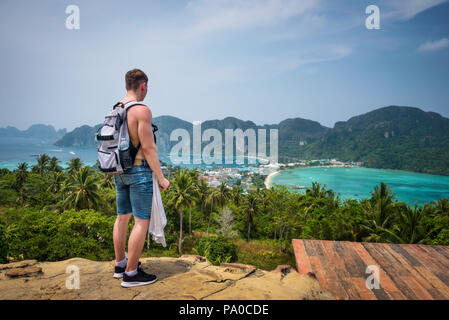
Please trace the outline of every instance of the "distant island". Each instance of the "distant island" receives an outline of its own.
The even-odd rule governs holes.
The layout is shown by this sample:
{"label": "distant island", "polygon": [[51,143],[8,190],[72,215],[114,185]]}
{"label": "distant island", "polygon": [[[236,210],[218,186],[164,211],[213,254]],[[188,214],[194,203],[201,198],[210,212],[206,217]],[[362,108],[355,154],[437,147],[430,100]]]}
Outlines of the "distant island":
{"label": "distant island", "polygon": [[68,130],[64,129],[57,130],[51,125],[39,124],[35,124],[30,126],[27,130],[20,130],[14,127],[9,126],[5,128],[0,128],[0,138],[28,138],[39,139],[44,140],[50,142],[54,142],[60,139],[66,135],[67,131]]}
{"label": "distant island", "polygon": [[[232,117],[228,117],[222,120],[210,120],[202,122],[202,129],[215,128],[224,133],[224,129],[264,129],[277,128],[279,132],[279,161],[285,163],[300,160],[325,159],[337,159],[341,161],[362,162],[365,167],[384,169],[395,169],[434,174],[449,175],[449,119],[433,112],[426,112],[418,108],[410,107],[389,106],[377,109],[361,115],[353,117],[347,121],[337,122],[333,128],[326,127],[315,121],[299,118],[287,119],[277,124],[259,126],[250,121],[245,121]],[[192,124],[179,118],[168,116],[155,117],[153,121],[159,128],[157,135],[159,151],[168,153],[175,142],[169,142],[169,133],[176,128],[184,128],[192,133]],[[94,127],[83,126],[72,131],[56,142],[56,146],[69,146],[76,145],[81,146],[96,145],[93,137],[99,125]]]}
{"label": "distant island", "polygon": [[[203,131],[210,128],[218,129],[224,136],[224,130],[240,128],[244,131],[248,129],[279,129],[279,162],[284,163],[321,159],[337,159],[338,161],[363,163],[364,167],[383,169],[394,169],[442,175],[449,175],[449,119],[434,112],[426,112],[418,108],[397,106],[389,106],[376,109],[370,112],[353,117],[346,121],[337,122],[333,128],[326,127],[315,121],[299,118],[291,118],[284,120],[277,124],[256,125],[253,121],[244,121],[234,117],[227,117],[221,120],[209,120],[202,122],[201,127]],[[60,147],[83,146],[96,146],[95,134],[101,124],[93,126],[84,125],[76,128],[72,132],[59,131],[54,133],[48,128],[39,127],[41,132],[48,131],[47,135],[57,137],[55,145]],[[192,135],[192,123],[172,116],[165,115],[153,118],[153,122],[158,126],[159,130],[156,134],[159,152],[168,153],[177,142],[169,139],[171,131],[178,128],[186,129]],[[29,134],[35,137],[36,133],[18,133],[14,127],[0,128],[0,136],[23,135]],[[209,142],[203,142],[204,147]],[[269,146],[266,153],[269,154]]]}
{"label": "distant island", "polygon": [[[341,161],[350,161],[363,162],[363,166],[372,168],[385,169],[394,169],[434,174],[449,175],[449,119],[433,112],[425,112],[417,108],[390,106],[372,111],[362,115],[356,116],[344,122],[337,122],[332,130],[328,131],[317,140],[299,149],[298,152],[306,159],[330,159],[335,158]],[[293,150],[287,154],[293,154]]]}

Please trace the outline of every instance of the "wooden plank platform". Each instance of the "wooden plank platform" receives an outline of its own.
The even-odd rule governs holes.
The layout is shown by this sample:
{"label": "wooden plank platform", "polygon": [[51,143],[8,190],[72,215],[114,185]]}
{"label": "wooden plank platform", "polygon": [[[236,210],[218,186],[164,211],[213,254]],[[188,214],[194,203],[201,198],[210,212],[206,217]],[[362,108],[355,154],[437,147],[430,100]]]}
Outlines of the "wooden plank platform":
{"label": "wooden plank platform", "polygon": [[[449,246],[418,245],[412,244],[395,244],[337,241],[292,239],[298,273],[313,273],[323,288],[333,294],[336,299],[381,300],[407,300],[411,299],[420,300],[449,300]],[[366,279],[374,277],[367,270],[368,265],[378,267],[379,273],[378,278],[379,288],[368,288]],[[372,280],[367,283],[373,284]]]}

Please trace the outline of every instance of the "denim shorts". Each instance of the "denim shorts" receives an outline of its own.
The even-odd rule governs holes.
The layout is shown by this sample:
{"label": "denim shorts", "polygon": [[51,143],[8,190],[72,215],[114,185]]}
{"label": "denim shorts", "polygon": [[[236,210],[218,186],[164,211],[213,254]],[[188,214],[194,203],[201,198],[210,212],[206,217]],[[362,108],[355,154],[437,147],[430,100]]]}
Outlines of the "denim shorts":
{"label": "denim shorts", "polygon": [[142,160],[143,165],[133,165],[132,169],[121,174],[114,176],[114,181],[116,188],[116,192],[117,214],[127,214],[132,212],[135,217],[148,220],[150,219],[152,206],[153,190],[152,170],[146,161]]}

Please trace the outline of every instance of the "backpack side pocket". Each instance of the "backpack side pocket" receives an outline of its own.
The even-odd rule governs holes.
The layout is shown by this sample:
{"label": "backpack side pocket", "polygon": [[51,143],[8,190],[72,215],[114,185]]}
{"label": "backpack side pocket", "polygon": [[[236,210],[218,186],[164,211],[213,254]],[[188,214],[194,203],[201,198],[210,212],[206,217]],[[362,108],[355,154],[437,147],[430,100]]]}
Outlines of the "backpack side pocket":
{"label": "backpack side pocket", "polygon": [[104,150],[101,148],[98,149],[99,168],[102,172],[109,173],[119,173],[122,171],[121,167],[119,163],[119,158],[117,150]]}

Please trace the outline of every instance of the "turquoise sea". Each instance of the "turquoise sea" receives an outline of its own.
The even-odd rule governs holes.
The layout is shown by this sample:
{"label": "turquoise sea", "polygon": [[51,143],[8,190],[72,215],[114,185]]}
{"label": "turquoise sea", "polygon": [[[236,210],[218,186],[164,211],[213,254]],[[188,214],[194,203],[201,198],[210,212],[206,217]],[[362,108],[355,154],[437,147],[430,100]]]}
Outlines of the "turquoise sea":
{"label": "turquoise sea", "polygon": [[[392,187],[398,200],[412,204],[416,201],[421,204],[445,197],[449,199],[449,177],[392,170],[386,170],[362,168],[317,168],[301,168],[284,171],[274,176],[271,182],[291,187],[301,185],[310,187],[313,181],[317,181],[339,193],[342,199],[349,198],[357,199],[370,197],[370,191],[382,181]],[[27,162],[30,166],[36,163],[36,156],[43,153],[58,157],[61,166],[66,167],[66,162],[75,157],[79,157],[85,165],[94,165],[97,160],[97,153],[95,147],[57,147],[48,142],[35,139],[7,138],[0,138],[0,168],[16,169],[19,162]],[[220,166],[237,167],[241,170],[257,170],[253,165],[224,165]],[[160,159],[167,163],[171,163],[168,154],[160,154]],[[192,165],[180,165],[191,168],[196,167],[213,168],[213,165]]]}
{"label": "turquoise sea", "polygon": [[[39,154],[47,154],[51,157],[57,157],[62,167],[67,167],[66,163],[72,158],[80,158],[84,164],[90,166],[95,164],[97,160],[97,151],[95,147],[58,147],[49,142],[36,139],[26,138],[0,138],[0,168],[7,168],[12,171],[17,168],[18,163],[22,162],[26,162],[31,166],[37,163],[36,158]],[[225,159],[223,156],[223,164],[218,166],[227,167],[237,167],[241,170],[255,170],[256,165],[248,165],[248,161],[245,157],[245,164],[239,165],[235,164],[225,164]],[[193,155],[191,155],[190,164],[180,164],[181,167],[194,168],[194,167],[209,168],[213,168],[214,165],[202,164],[197,165],[193,163]],[[160,160],[168,164],[172,164],[169,154],[159,153]]]}
{"label": "turquoise sea", "polygon": [[81,159],[85,165],[94,165],[97,157],[95,148],[77,147],[64,148],[55,146],[48,142],[36,139],[25,138],[0,138],[0,168],[7,168],[11,170],[14,170],[20,162],[27,162],[30,166],[36,163],[36,157],[40,154],[46,153],[51,157],[56,156],[60,162],[61,167],[66,167],[65,163],[71,159],[77,157]]}
{"label": "turquoise sea", "polygon": [[[417,201],[418,204],[438,200],[443,197],[449,198],[449,176],[442,176],[400,171],[352,167],[348,168],[340,167],[315,167],[313,168],[299,168],[280,172],[272,178],[271,185],[276,184],[284,185],[289,187],[296,186],[305,186],[310,187],[314,181],[324,184],[329,188],[340,194],[341,199],[351,198],[353,199],[370,198],[370,193],[379,182],[384,182],[393,189],[397,200],[406,202],[412,205]],[[298,192],[304,192],[299,189]]]}

